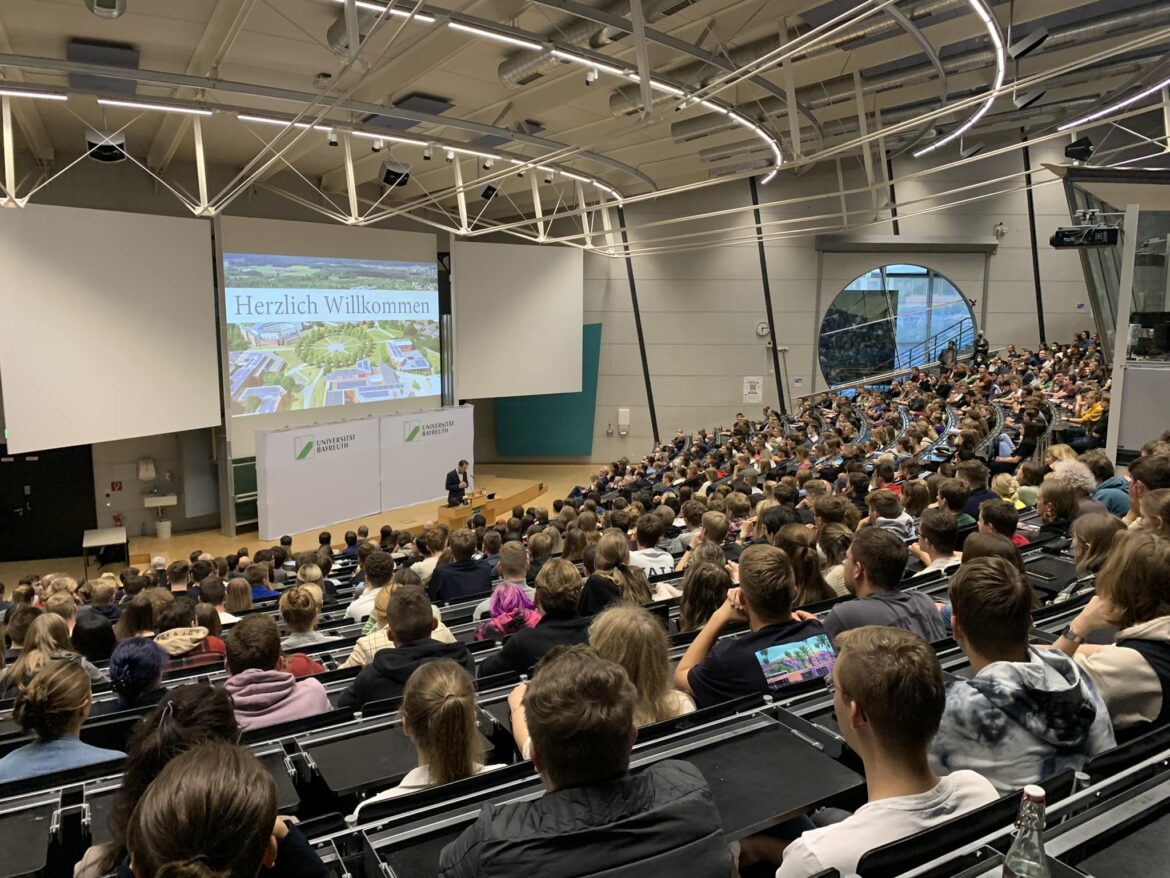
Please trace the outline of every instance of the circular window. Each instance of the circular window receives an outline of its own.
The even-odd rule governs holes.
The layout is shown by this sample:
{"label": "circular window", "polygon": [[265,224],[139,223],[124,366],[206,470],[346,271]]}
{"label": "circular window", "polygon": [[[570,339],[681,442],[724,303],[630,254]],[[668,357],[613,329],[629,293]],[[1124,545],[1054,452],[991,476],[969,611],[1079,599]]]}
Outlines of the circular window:
{"label": "circular window", "polygon": [[893,264],[873,269],[857,278],[839,292],[824,315],[820,329],[819,362],[823,376],[830,387],[846,384],[885,372],[935,364],[953,340],[960,353],[973,349],[975,334],[974,316],[968,301],[954,284],[934,270],[919,265]]}

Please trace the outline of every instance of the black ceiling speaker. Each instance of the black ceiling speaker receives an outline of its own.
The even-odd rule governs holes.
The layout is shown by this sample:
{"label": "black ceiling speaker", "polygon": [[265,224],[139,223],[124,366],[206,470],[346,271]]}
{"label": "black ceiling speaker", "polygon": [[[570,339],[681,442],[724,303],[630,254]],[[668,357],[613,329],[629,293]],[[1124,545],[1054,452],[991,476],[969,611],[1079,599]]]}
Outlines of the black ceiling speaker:
{"label": "black ceiling speaker", "polygon": [[381,182],[388,187],[398,186],[399,187],[406,186],[410,178],[410,166],[392,161],[387,160],[382,162],[380,176]]}
{"label": "black ceiling speaker", "polygon": [[1088,161],[1094,150],[1094,146],[1090,138],[1085,136],[1067,145],[1064,150],[1065,158],[1080,162]]}
{"label": "black ceiling speaker", "polygon": [[481,191],[481,197],[485,200],[490,200],[498,193],[498,188],[493,185],[488,185]]}
{"label": "black ceiling speaker", "polygon": [[116,163],[126,160],[125,143],[125,133],[99,132],[93,129],[86,129],[86,144],[88,157],[96,161],[104,163]]}

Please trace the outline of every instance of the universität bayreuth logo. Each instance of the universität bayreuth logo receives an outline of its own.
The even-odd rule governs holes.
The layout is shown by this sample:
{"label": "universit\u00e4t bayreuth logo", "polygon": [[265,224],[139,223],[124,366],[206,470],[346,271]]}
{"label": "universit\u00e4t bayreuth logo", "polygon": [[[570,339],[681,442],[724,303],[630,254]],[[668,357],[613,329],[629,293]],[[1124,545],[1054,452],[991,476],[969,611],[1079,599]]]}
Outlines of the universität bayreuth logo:
{"label": "universit\u00e4t bayreuth logo", "polygon": [[312,458],[315,454],[316,441],[314,435],[310,434],[303,434],[293,437],[293,450],[294,460],[300,461]]}
{"label": "universit\u00e4t bayreuth logo", "polygon": [[404,424],[404,442],[409,443],[413,442],[419,437],[421,428],[421,421],[406,421]]}

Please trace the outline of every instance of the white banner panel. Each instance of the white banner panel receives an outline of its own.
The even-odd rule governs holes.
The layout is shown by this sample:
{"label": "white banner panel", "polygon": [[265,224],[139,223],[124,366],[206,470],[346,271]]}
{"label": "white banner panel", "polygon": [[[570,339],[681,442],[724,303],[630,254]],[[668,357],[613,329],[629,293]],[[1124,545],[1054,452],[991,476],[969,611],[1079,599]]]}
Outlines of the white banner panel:
{"label": "white banner panel", "polygon": [[256,465],[258,484],[259,531],[261,539],[274,540],[285,534],[293,534],[380,512],[379,476],[381,471],[379,456],[379,421],[373,418],[335,424],[300,427],[285,430],[256,432]]}
{"label": "white banner panel", "polygon": [[[446,500],[445,477],[463,459],[473,462],[474,432],[472,405],[433,411],[383,416],[381,420],[381,509],[388,510],[439,499]],[[469,489],[477,488],[472,465]]]}

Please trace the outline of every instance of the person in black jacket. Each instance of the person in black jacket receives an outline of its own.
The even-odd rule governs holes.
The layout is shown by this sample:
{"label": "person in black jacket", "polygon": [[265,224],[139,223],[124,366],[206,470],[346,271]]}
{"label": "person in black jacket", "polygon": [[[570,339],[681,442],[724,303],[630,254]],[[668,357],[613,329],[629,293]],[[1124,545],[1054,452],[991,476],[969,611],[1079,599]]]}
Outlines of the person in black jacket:
{"label": "person in black jacket", "polygon": [[427,592],[433,602],[448,601],[470,596],[486,594],[492,589],[490,568],[482,562],[471,559],[477,545],[475,535],[470,529],[462,528],[452,532],[447,540],[454,559],[453,563],[436,567],[428,583]]}
{"label": "person in black jacket", "polygon": [[447,474],[445,482],[445,489],[448,493],[448,507],[456,507],[462,504],[469,481],[467,460],[460,460],[456,468]]}
{"label": "person in black jacket", "polygon": [[401,697],[406,683],[415,669],[425,663],[439,659],[451,659],[475,675],[475,661],[463,643],[444,643],[431,639],[430,634],[439,625],[432,612],[431,603],[420,586],[399,586],[391,598],[387,611],[387,626],[395,648],[378,650],[370,664],[363,669],[341,696],[338,703],[343,708],[360,709],[370,702]]}
{"label": "person in black jacket", "polygon": [[482,809],[476,822],[440,853],[440,878],[472,878],[483,874],[512,875],[536,874],[572,878],[646,867],[648,875],[677,874],[695,878],[725,878],[733,868],[717,809],[705,778],[692,764],[666,759],[630,775],[630,753],[636,734],[634,715],[637,692],[623,669],[584,646],[562,647],[545,657],[515,710],[524,712],[531,735],[532,761],[547,791],[542,797]]}
{"label": "person in black jacket", "polygon": [[484,661],[480,670],[481,677],[509,672],[528,673],[544,655],[557,645],[587,644],[590,617],[581,616],[578,611],[578,602],[582,587],[582,579],[575,565],[561,558],[553,558],[546,562],[537,578],[534,602],[543,615],[536,626],[518,631],[506,639],[501,650]]}

